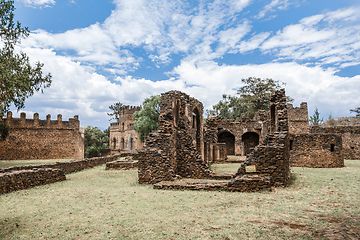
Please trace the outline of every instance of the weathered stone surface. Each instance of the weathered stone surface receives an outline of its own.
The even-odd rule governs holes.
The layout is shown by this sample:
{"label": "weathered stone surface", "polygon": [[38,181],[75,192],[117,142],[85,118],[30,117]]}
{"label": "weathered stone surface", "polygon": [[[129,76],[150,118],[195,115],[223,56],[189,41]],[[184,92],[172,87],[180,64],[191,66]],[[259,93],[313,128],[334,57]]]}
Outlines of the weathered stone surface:
{"label": "weathered stone surface", "polygon": [[337,134],[341,136],[342,140],[342,149],[344,159],[360,160],[360,126],[337,126],[329,127],[311,126],[310,129],[310,133],[334,134]]}
{"label": "weathered stone surface", "polygon": [[342,148],[342,139],[340,135],[332,134],[294,134],[290,136],[290,158],[291,166],[306,167],[331,168],[344,167],[344,160]]}
{"label": "weathered stone surface", "polygon": [[194,178],[206,178],[212,173],[207,164],[203,159],[204,150],[203,131],[203,105],[195,99],[179,91],[171,91],[161,95],[161,111],[159,119],[159,128],[157,132],[149,134],[146,140],[144,149],[139,152],[138,174],[139,178],[139,183],[156,183],[162,181],[170,181],[178,179],[181,177]]}
{"label": "weathered stone surface", "polygon": [[8,112],[6,118],[2,119],[6,124],[10,126],[10,130],[9,137],[4,141],[0,141],[0,159],[3,160],[48,159],[60,159],[71,158],[80,159],[84,157],[84,142],[83,133],[77,116],[66,121],[62,121],[62,116],[58,115],[58,120],[51,120],[48,114],[46,120],[39,120],[39,115],[35,112],[33,119],[26,119],[26,113],[21,113],[21,118],[12,118],[12,113]]}
{"label": "weathered stone surface", "polygon": [[138,161],[131,161],[115,160],[117,161],[108,162],[107,161],[105,170],[116,170],[127,169],[125,170],[133,169],[138,167]]}
{"label": "weathered stone surface", "polygon": [[66,180],[65,174],[63,170],[58,169],[40,168],[33,168],[35,169],[23,170],[14,170],[10,171],[10,170],[0,172],[0,194],[7,193],[13,191],[30,188],[35,186],[47,184],[56,182]]}

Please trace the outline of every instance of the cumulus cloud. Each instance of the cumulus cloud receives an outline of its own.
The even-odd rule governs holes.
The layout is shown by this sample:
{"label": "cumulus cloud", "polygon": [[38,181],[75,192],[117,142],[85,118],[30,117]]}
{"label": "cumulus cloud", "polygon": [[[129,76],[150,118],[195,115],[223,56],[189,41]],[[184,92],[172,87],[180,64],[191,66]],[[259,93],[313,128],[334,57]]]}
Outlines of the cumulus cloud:
{"label": "cumulus cloud", "polygon": [[[21,49],[29,55],[31,60],[39,60],[45,64],[44,71],[53,73],[53,85],[42,94],[38,93],[28,100],[26,109],[29,113],[38,111],[42,117],[49,113],[55,116],[59,113],[63,113],[64,119],[79,114],[82,125],[93,125],[105,128],[109,125],[107,116],[108,106],[116,102],[132,105],[139,105],[146,97],[174,89],[183,91],[203,102],[206,109],[220,101],[222,94],[234,94],[241,85],[241,78],[253,77],[272,78],[286,83],[287,94],[294,98],[296,107],[303,101],[309,101],[309,113],[317,106],[321,113],[342,116],[348,115],[348,109],[357,107],[352,104],[360,102],[360,76],[349,78],[339,77],[334,74],[342,67],[360,65],[360,28],[358,11],[352,8],[326,12],[301,19],[298,23],[289,25],[275,32],[254,32],[252,22],[241,14],[253,1],[249,0],[234,0],[202,1],[194,7],[181,0],[168,1],[124,0],[114,0],[115,9],[103,23],[96,23],[87,27],[55,34],[39,29],[22,42]],[[273,59],[271,63],[255,65],[218,64],[216,60],[228,54],[246,54],[257,49]],[[150,77],[140,78],[132,75],[132,71],[142,68],[147,57],[159,68],[172,63],[174,54],[178,56],[179,64],[171,68],[169,75],[166,80],[154,81]],[[278,10],[286,9],[290,3],[285,0],[274,0],[264,8],[261,17]],[[56,1],[45,1],[49,4]]]}

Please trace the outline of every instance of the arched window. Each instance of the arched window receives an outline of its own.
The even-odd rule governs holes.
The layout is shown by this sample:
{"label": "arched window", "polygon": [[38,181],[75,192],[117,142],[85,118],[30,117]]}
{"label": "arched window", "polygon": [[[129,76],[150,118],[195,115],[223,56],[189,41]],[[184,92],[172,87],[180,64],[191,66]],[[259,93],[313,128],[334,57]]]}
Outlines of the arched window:
{"label": "arched window", "polygon": [[116,138],[113,138],[113,149],[116,149]]}
{"label": "arched window", "polygon": [[133,143],[133,138],[131,138],[130,141],[130,150],[133,150],[133,146],[134,148]]}
{"label": "arched window", "polygon": [[124,150],[125,149],[125,145],[124,138],[122,138],[121,141],[121,148]]}

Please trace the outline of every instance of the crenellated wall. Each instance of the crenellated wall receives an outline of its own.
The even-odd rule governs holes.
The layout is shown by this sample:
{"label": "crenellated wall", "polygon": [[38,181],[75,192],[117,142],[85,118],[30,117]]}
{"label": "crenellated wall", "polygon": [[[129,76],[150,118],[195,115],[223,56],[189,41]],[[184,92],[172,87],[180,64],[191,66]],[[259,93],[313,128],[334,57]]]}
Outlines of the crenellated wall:
{"label": "crenellated wall", "polygon": [[45,120],[40,120],[38,112],[34,114],[32,119],[27,119],[25,113],[21,113],[19,118],[13,118],[11,112],[7,112],[7,117],[1,120],[10,126],[10,130],[9,135],[6,140],[0,142],[0,160],[39,159],[61,159],[70,158],[79,159],[84,157],[84,141],[83,132],[77,115],[67,121],[62,121],[62,115],[58,115],[56,120],[51,120],[51,116],[47,115]]}

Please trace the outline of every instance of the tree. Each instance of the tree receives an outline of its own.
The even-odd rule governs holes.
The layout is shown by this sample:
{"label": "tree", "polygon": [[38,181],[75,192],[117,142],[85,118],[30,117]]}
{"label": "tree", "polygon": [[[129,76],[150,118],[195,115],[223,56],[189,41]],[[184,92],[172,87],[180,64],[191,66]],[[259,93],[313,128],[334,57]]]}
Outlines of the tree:
{"label": "tree", "polygon": [[219,103],[215,105],[212,106],[213,110],[207,110],[207,115],[213,115],[220,116],[225,119],[236,119],[240,117],[245,111],[243,104],[238,97],[229,95],[223,94],[223,99],[219,101]]}
{"label": "tree", "polygon": [[350,109],[351,114],[352,113],[355,113],[356,114],[355,118],[360,118],[360,107],[358,107],[354,109]]}
{"label": "tree", "polygon": [[[217,104],[213,106],[213,110],[208,111],[208,114],[220,115],[223,119],[236,119],[242,116],[245,116],[250,118],[254,117],[255,113],[260,110],[269,110],[270,106],[270,98],[272,93],[276,90],[280,89],[284,83],[274,80],[270,78],[262,79],[260,78],[250,77],[246,79],[241,79],[243,86],[237,92],[237,96],[231,96],[223,95],[223,99]],[[287,102],[292,102],[293,98],[287,97]]]}
{"label": "tree", "polygon": [[119,120],[120,110],[123,105],[121,102],[117,102],[109,106],[109,109],[113,111],[112,113],[107,113],[110,117],[110,121],[113,120],[117,120],[117,121]]}
{"label": "tree", "polygon": [[28,56],[24,53],[15,53],[15,45],[21,42],[21,38],[30,36],[28,28],[23,28],[19,22],[14,22],[14,0],[0,0],[0,35],[2,43],[2,47],[0,50],[0,119],[7,112],[12,102],[18,110],[25,107],[25,100],[36,92],[41,90],[42,93],[44,88],[50,87],[51,83],[51,75],[49,74],[44,77],[42,71],[43,63],[37,62],[34,67],[31,67]]}
{"label": "tree", "polygon": [[108,148],[109,138],[109,129],[102,131],[96,127],[89,126],[85,128],[84,139],[84,152],[85,158],[97,157],[101,155],[101,150],[105,148]]}
{"label": "tree", "polygon": [[314,111],[314,114],[313,115],[309,117],[309,120],[310,124],[315,126],[319,125],[323,123],[323,119],[321,117],[320,119],[320,114],[317,107],[316,107]]}
{"label": "tree", "polygon": [[161,99],[160,95],[156,95],[145,99],[143,103],[143,106],[141,110],[134,113],[133,116],[135,121],[134,124],[134,129],[139,133],[141,142],[145,142],[144,141],[149,133],[158,129],[158,120],[160,113],[160,105]]}

